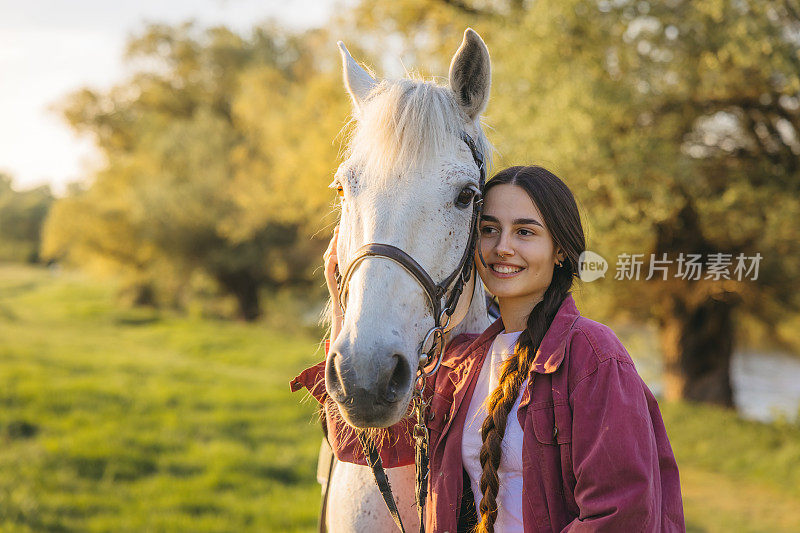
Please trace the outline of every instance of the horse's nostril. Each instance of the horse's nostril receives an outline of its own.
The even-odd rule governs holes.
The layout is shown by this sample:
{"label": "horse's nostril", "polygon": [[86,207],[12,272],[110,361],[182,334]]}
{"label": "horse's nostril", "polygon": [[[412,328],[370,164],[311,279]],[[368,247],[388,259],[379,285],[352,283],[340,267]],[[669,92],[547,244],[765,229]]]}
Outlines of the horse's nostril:
{"label": "horse's nostril", "polygon": [[394,361],[394,367],[385,392],[384,398],[387,402],[392,403],[398,401],[407,387],[410,376],[410,369],[408,364],[402,356],[396,353],[393,357]]}
{"label": "horse's nostril", "polygon": [[339,366],[336,361],[340,359],[340,354],[334,352],[329,354],[326,364],[325,374],[327,391],[330,397],[335,401],[339,403],[344,403],[347,398],[341,379]]}

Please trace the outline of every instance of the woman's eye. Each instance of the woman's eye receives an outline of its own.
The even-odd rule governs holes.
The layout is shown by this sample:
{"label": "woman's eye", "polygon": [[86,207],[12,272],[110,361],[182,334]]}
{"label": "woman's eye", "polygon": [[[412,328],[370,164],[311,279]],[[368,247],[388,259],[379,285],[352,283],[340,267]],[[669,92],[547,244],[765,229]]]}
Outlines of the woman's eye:
{"label": "woman's eye", "polygon": [[536,234],[533,231],[526,229],[523,228],[518,231],[519,234],[523,236],[532,236]]}
{"label": "woman's eye", "polygon": [[482,234],[490,234],[494,232],[495,230],[496,229],[490,226],[485,226],[480,229],[480,230]]}
{"label": "woman's eye", "polygon": [[464,187],[460,192],[455,202],[456,207],[463,209],[469,206],[475,194],[474,188],[470,187]]}

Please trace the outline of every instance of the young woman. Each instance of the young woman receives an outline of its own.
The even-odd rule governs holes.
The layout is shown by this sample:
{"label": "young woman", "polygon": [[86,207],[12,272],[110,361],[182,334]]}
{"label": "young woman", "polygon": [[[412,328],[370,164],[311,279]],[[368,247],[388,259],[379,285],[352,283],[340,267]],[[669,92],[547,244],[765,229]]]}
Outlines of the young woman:
{"label": "young woman", "polygon": [[[678,472],[656,401],[636,371],[626,350],[609,327],[580,316],[570,292],[586,242],[573,194],[558,177],[539,167],[513,167],[503,170],[487,183],[480,232],[478,271],[487,290],[497,297],[502,317],[480,335],[462,335],[450,341],[431,390],[429,498],[427,504],[427,531],[531,532],[536,531],[608,531],[613,532],[684,531],[684,524]],[[333,274],[336,261],[334,244],[326,255],[326,274],[334,303],[338,295]],[[401,439],[392,442],[401,461],[413,462],[412,444]],[[305,379],[303,383],[321,400],[319,384]],[[351,459],[358,456],[340,444],[336,455]],[[339,431],[337,417],[327,416],[332,431]],[[339,331],[338,318],[332,326],[332,339]]]}

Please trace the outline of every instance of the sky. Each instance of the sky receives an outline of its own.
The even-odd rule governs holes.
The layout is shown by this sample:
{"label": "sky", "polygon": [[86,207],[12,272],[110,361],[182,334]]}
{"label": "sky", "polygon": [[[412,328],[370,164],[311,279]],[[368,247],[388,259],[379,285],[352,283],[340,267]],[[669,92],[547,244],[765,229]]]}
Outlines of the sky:
{"label": "sky", "polygon": [[336,6],[335,0],[141,0],[135,1],[109,0],[0,0],[0,171],[11,175],[18,190],[49,183],[57,193],[63,192],[67,183],[82,179],[100,160],[89,138],[77,136],[51,107],[68,94],[82,86],[102,90],[125,78],[127,73],[122,62],[122,54],[127,37],[142,30],[146,22],[179,23],[192,18],[201,26],[224,25],[246,34],[253,26],[272,17],[287,27],[302,28],[322,25]]}

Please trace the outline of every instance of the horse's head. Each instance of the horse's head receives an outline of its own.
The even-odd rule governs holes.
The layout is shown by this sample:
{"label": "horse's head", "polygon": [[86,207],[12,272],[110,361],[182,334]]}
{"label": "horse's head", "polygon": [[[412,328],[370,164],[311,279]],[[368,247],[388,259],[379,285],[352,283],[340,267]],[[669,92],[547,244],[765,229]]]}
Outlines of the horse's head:
{"label": "horse's head", "polygon": [[[378,81],[360,67],[340,42],[344,66],[345,85],[353,101],[355,122],[345,162],[339,167],[333,186],[341,189],[341,219],[337,253],[343,274],[357,250],[366,243],[389,244],[409,254],[438,284],[457,268],[469,241],[474,192],[479,182],[479,169],[462,133],[468,134],[482,154],[489,156],[490,147],[480,127],[480,115],[488,101],[490,82],[490,61],[488,51],[478,34],[469,28],[450,66],[449,87],[411,79]],[[412,395],[421,345],[435,321],[429,298],[416,279],[400,265],[384,257],[373,257],[355,264],[347,283],[348,291],[343,329],[329,350],[326,366],[326,388],[349,424],[359,427],[386,427],[399,421],[405,415]]]}

